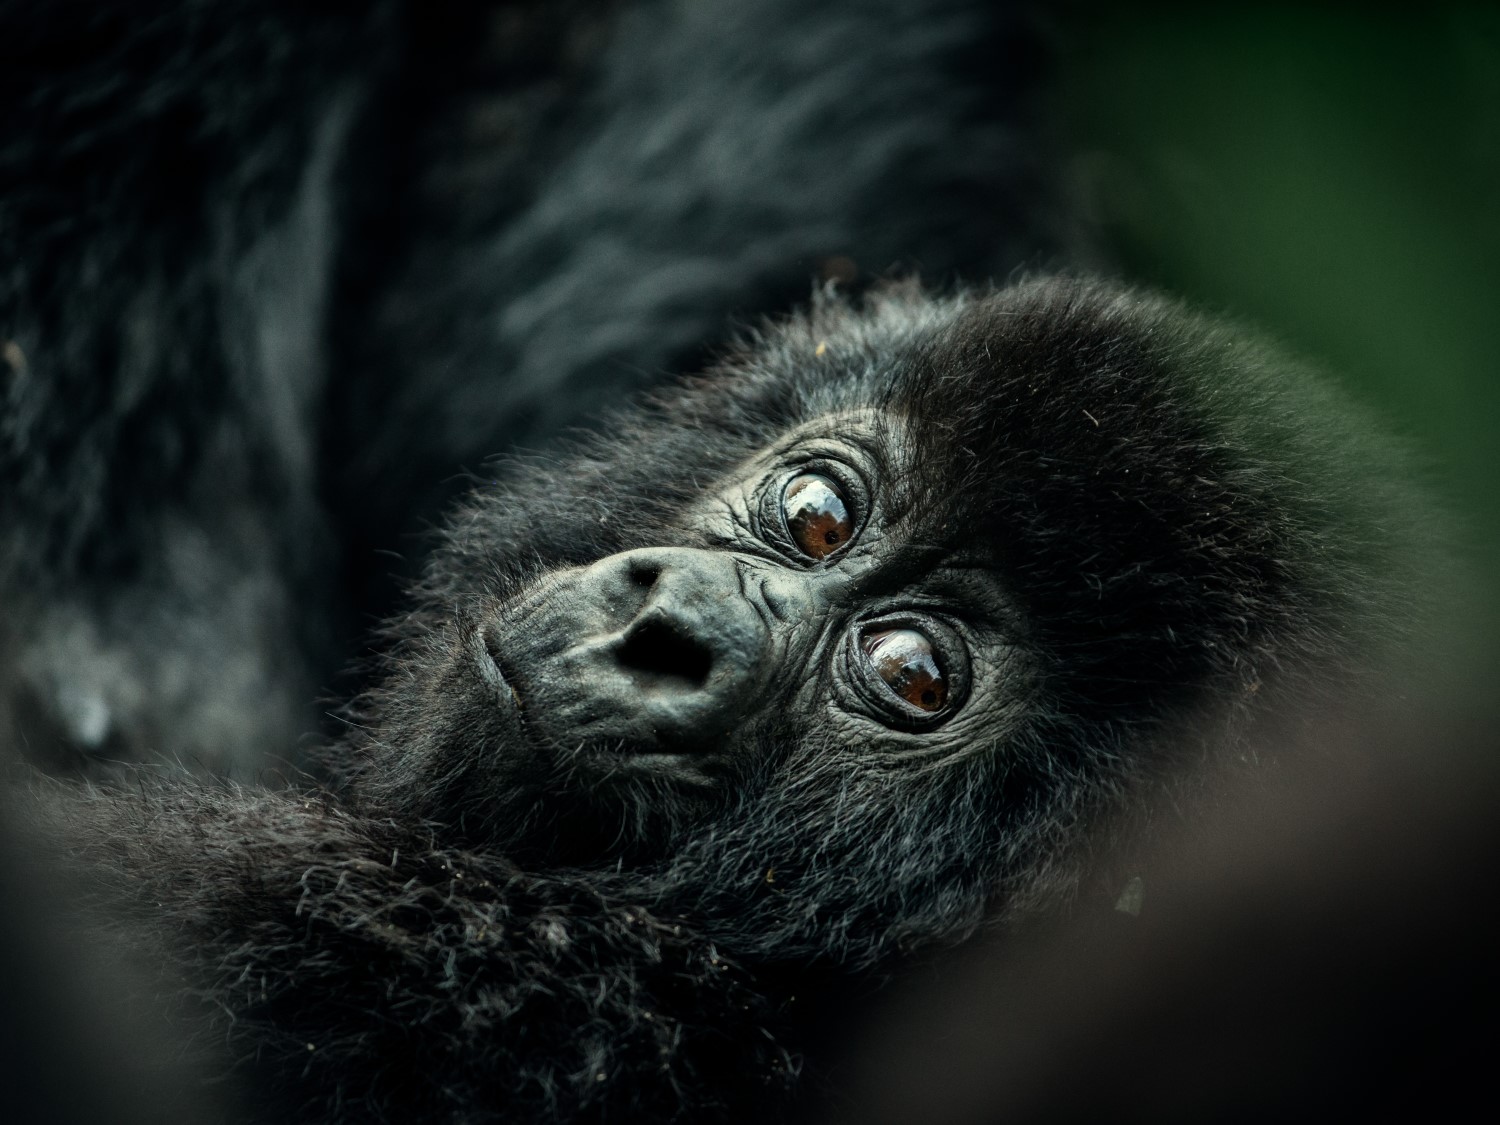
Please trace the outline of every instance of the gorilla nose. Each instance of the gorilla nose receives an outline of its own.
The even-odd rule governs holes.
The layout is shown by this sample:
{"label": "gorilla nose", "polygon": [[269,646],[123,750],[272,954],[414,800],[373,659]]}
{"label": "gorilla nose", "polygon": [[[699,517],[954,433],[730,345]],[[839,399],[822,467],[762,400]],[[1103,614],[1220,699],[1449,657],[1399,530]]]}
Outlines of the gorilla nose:
{"label": "gorilla nose", "polygon": [[630,680],[652,732],[662,743],[699,743],[725,731],[742,718],[764,677],[771,639],[731,554],[684,548],[661,548],[628,552],[614,559],[618,577],[633,590],[639,607],[611,646],[614,661]]}

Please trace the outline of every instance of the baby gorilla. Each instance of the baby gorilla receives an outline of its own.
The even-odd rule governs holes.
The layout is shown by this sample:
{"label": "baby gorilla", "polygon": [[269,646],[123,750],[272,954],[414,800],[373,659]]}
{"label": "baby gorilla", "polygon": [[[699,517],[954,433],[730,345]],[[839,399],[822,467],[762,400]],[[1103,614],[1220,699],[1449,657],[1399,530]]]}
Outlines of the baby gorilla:
{"label": "baby gorilla", "polygon": [[813,1021],[827,1034],[831,991],[906,952],[962,939],[986,918],[1012,921],[1107,882],[1098,838],[1173,797],[1202,762],[1236,763],[1264,716],[1371,678],[1401,639],[1428,540],[1391,452],[1305,371],[1233,328],[1100,282],[1043,279],[996,293],[935,299],[895,286],[856,306],[833,296],[744,343],[718,366],[615,419],[564,458],[514,464],[455,511],[408,611],[389,625],[381,684],[349,707],[350,736],[326,753],[327,783],[286,793],[175,783],[99,791],[70,805],[66,830],[121,900],[120,923],[133,940],[169,954],[183,1015],[232,1051],[250,1101],[270,1121],[759,1119],[782,1111]]}

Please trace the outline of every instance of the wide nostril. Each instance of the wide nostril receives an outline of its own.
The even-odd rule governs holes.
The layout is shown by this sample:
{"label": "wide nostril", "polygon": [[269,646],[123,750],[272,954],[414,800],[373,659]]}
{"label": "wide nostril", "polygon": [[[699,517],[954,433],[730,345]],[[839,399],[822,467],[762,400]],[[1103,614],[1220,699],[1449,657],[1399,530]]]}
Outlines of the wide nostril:
{"label": "wide nostril", "polygon": [[653,615],[632,628],[618,651],[618,659],[625,668],[665,679],[682,681],[689,687],[700,687],[706,682],[713,663],[712,654],[708,648],[666,619]]}
{"label": "wide nostril", "polygon": [[641,589],[648,590],[654,586],[661,574],[662,568],[658,562],[649,556],[639,555],[633,555],[629,561],[627,570],[628,576],[632,584]]}

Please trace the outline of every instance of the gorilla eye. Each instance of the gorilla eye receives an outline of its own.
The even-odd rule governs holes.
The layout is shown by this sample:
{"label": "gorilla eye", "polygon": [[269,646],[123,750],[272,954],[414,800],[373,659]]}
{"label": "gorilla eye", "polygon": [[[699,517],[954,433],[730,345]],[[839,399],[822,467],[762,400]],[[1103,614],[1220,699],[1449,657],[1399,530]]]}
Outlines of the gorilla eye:
{"label": "gorilla eye", "polygon": [[805,473],[792,478],[786,485],[782,495],[783,515],[786,527],[799,551],[811,558],[819,560],[826,558],[846,543],[853,534],[854,525],[849,506],[840,487],[830,478],[817,474]]}
{"label": "gorilla eye", "polygon": [[915,629],[899,628],[869,633],[862,638],[861,646],[872,668],[895,695],[923,711],[934,713],[943,708],[948,698],[948,682],[929,638]]}

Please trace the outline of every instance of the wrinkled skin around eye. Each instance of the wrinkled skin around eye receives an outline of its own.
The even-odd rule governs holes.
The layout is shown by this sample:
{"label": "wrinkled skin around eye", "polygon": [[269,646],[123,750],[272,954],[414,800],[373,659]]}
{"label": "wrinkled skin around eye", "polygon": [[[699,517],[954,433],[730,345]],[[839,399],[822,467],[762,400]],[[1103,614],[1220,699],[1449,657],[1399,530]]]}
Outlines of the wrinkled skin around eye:
{"label": "wrinkled skin around eye", "polygon": [[902,628],[871,633],[863,638],[862,647],[873,668],[896,696],[930,714],[941,710],[946,703],[948,692],[947,678],[938,662],[930,640],[918,630]]}
{"label": "wrinkled skin around eye", "polygon": [[804,473],[792,479],[787,485],[783,494],[783,510],[787,528],[799,550],[810,558],[822,560],[838,550],[854,534],[853,518],[842,492],[834,481],[819,474]]}

